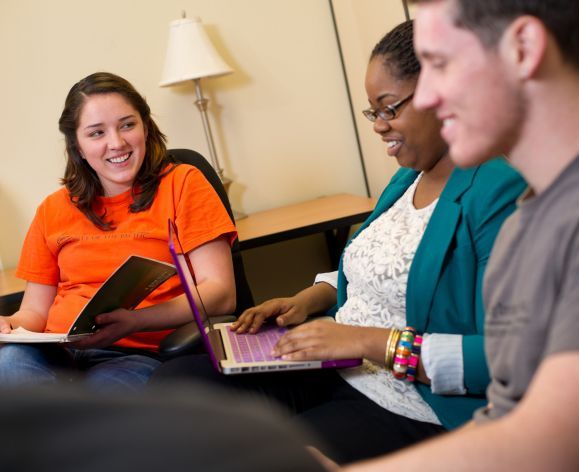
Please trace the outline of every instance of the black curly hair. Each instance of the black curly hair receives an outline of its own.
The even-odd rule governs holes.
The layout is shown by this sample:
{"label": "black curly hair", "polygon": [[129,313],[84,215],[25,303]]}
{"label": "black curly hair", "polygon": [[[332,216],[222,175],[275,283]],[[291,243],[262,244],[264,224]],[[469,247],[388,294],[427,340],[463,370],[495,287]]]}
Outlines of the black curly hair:
{"label": "black curly hair", "polygon": [[382,58],[384,66],[388,69],[397,80],[406,80],[418,77],[421,67],[414,51],[413,40],[413,20],[407,20],[397,26],[385,35],[375,46],[370,55],[370,61],[376,58]]}

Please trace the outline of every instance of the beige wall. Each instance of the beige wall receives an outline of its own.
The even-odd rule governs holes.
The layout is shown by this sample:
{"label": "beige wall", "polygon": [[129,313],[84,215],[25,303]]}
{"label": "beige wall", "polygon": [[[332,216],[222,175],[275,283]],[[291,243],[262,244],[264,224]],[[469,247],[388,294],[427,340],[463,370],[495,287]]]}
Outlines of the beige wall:
{"label": "beige wall", "polygon": [[[1,0],[0,5],[0,53],[2,68],[0,131],[0,260],[6,268],[15,266],[26,230],[39,203],[47,194],[57,189],[64,167],[63,142],[56,125],[68,89],[78,79],[96,70],[114,71],[130,80],[147,98],[162,130],[168,135],[171,147],[190,147],[208,155],[191,83],[171,88],[158,88],[170,21],[179,18],[183,9],[190,16],[200,16],[217,48],[236,72],[232,75],[203,82],[205,91],[211,100],[210,111],[218,152],[227,176],[235,180],[230,192],[233,206],[247,213],[337,192],[366,193],[328,1],[320,0],[167,0],[153,2],[104,0],[97,3],[81,0]],[[317,236],[248,251],[244,255],[249,278],[258,300],[277,294],[289,294],[310,282],[316,272],[330,269],[323,237]],[[366,106],[363,77],[367,56],[375,41],[391,26],[403,19],[400,0],[333,0],[347,63],[349,80],[357,112]],[[362,142],[373,194],[378,194],[394,170],[367,122],[360,122]]]}
{"label": "beige wall", "polygon": [[82,0],[1,0],[0,5],[0,51],[2,70],[0,139],[2,143],[0,185],[0,257],[6,267],[15,266],[23,238],[37,206],[44,196],[56,189],[64,166],[63,143],[56,127],[66,92],[76,80],[96,70],[113,71],[129,79],[147,98],[162,130],[167,134],[172,147],[190,147],[207,154],[200,118],[194,104],[193,84],[169,88],[158,88],[170,21],[180,17],[182,9],[201,17],[217,47],[236,72],[229,76],[205,82],[205,90],[212,100],[210,105],[218,151],[227,175],[234,180],[231,195],[234,206],[248,212],[342,191],[363,194],[364,188],[333,30],[328,2],[323,0],[166,0],[153,2],[104,0],[96,3]]}
{"label": "beige wall", "polygon": [[386,154],[384,144],[372,130],[372,124],[361,114],[361,110],[369,107],[364,87],[364,80],[366,67],[369,56],[375,44],[393,27],[405,20],[403,4],[401,0],[332,0],[337,22],[355,114],[370,191],[372,196],[379,196],[389,179],[399,167],[396,160]]}

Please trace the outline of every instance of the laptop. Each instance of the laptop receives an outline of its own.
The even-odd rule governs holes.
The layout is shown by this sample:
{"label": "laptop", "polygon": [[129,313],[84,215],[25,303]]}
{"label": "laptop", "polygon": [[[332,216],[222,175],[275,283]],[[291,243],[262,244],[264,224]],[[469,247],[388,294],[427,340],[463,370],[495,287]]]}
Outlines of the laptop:
{"label": "laptop", "polygon": [[[227,375],[280,371],[351,367],[361,365],[362,359],[315,360],[311,361],[286,361],[272,357],[271,352],[276,343],[287,330],[287,328],[268,324],[262,326],[259,332],[254,334],[245,333],[238,334],[230,329],[231,323],[224,323],[212,324],[210,319],[206,314],[201,297],[197,289],[194,273],[189,258],[185,255],[178,238],[177,229],[173,221],[169,218],[169,236],[168,240],[169,248],[188,301],[192,311],[194,320],[200,332],[203,343],[208,353],[213,366],[217,371]],[[195,300],[194,293],[199,301],[199,307]]]}

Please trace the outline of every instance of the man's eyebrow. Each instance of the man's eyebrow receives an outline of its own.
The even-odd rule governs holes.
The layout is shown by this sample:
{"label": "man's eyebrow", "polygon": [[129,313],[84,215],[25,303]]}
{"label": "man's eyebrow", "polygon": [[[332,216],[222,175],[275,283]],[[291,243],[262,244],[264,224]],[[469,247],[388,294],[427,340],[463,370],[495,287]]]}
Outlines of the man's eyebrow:
{"label": "man's eyebrow", "polygon": [[417,56],[419,59],[423,59],[430,60],[432,59],[441,57],[441,53],[429,50],[419,50],[421,51],[416,51]]}

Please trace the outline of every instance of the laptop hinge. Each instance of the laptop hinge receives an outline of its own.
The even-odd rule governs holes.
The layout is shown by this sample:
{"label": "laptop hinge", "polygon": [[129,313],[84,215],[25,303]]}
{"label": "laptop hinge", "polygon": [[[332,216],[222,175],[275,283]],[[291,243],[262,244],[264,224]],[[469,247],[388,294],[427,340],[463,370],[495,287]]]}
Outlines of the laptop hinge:
{"label": "laptop hinge", "polygon": [[218,329],[210,329],[208,333],[209,340],[213,348],[216,357],[218,361],[225,360],[226,356],[225,351],[222,340],[221,333]]}

